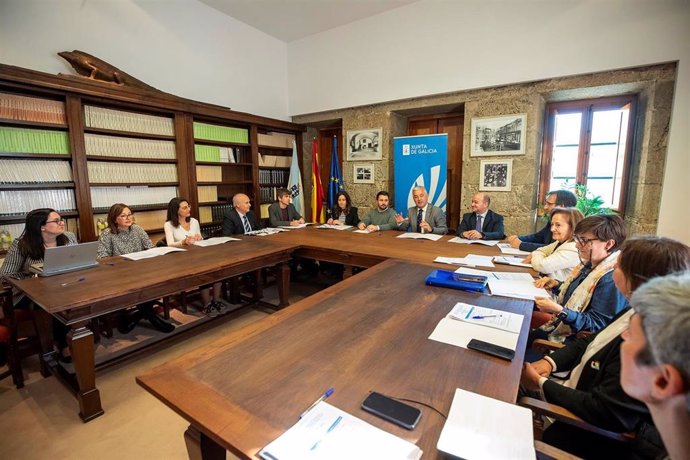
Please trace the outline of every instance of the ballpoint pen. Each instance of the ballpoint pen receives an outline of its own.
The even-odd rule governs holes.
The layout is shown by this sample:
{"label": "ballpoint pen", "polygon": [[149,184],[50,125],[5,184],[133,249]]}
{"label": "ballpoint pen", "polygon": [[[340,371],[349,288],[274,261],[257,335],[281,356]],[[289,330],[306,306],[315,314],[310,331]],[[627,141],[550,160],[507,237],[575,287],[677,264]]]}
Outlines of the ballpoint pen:
{"label": "ballpoint pen", "polygon": [[85,281],[86,278],[85,277],[81,277],[78,279],[73,281],[61,283],[61,286],[64,287],[69,285],[78,283],[84,281]]}
{"label": "ballpoint pen", "polygon": [[334,392],[334,388],[329,388],[326,392],[311,405],[299,416],[300,420],[303,417],[312,409],[319,403],[327,398]]}
{"label": "ballpoint pen", "polygon": [[487,315],[481,316],[483,315],[479,315],[475,316],[472,316],[471,319],[480,319],[496,317],[500,317],[503,315]]}

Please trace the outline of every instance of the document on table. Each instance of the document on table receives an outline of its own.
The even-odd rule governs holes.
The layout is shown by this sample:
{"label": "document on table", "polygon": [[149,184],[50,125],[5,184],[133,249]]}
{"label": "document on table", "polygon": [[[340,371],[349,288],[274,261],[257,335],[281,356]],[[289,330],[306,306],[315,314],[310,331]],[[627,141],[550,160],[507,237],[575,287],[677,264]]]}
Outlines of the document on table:
{"label": "document on table", "polygon": [[480,244],[488,246],[494,246],[498,244],[500,240],[474,240],[462,238],[456,236],[448,241],[452,243],[465,244]]}
{"label": "document on table", "polygon": [[425,239],[435,241],[437,241],[442,238],[442,235],[429,233],[428,233],[405,232],[395,238],[410,239]]}
{"label": "document on table", "polygon": [[151,258],[167,254],[171,252],[175,252],[186,251],[185,249],[173,247],[157,247],[146,250],[127,254],[123,254],[122,257],[131,260],[139,260],[147,258]]}
{"label": "document on table", "polygon": [[496,295],[501,296],[521,299],[532,300],[537,296],[551,298],[550,294],[544,289],[535,287],[532,281],[509,279],[489,279],[488,285],[492,295]]}
{"label": "document on table", "polygon": [[250,236],[266,236],[271,235],[282,232],[288,231],[282,228],[269,228],[271,227],[263,229],[257,230],[245,233],[245,235]]}
{"label": "document on table", "polygon": [[500,243],[497,245],[503,254],[516,255],[521,255],[526,256],[530,254],[530,252],[524,251],[521,250],[517,248],[513,248],[509,243]]}
{"label": "document on table", "polygon": [[292,225],[284,226],[279,226],[278,228],[286,229],[288,230],[301,229],[305,228],[310,225],[314,225],[311,223],[305,223],[297,225],[293,226]]}
{"label": "document on table", "polygon": [[354,230],[353,233],[360,233],[364,234],[373,233],[368,230],[364,229],[365,230],[361,230],[357,229],[359,230]]}
{"label": "document on table", "polygon": [[533,435],[532,420],[532,412],[528,409],[457,388],[451,407],[437,444],[437,449],[453,456],[469,460],[482,459],[509,459],[531,460],[536,458]]}
{"label": "document on table", "polygon": [[461,267],[454,271],[455,273],[467,275],[475,275],[486,276],[490,279],[523,281],[531,284],[535,280],[528,273],[510,272],[494,272],[482,270],[479,270],[467,267]]}
{"label": "document on table", "polygon": [[318,226],[315,228],[324,229],[345,230],[352,228],[352,226],[348,225],[339,225],[327,224],[323,224]]}
{"label": "document on table", "polygon": [[216,245],[225,243],[231,241],[241,241],[237,238],[227,237],[215,237],[207,239],[203,240],[197,241],[193,245],[204,247]]}
{"label": "document on table", "polygon": [[451,258],[439,256],[434,259],[434,262],[457,265],[465,265],[473,267],[477,266],[484,267],[488,267],[492,268],[495,266],[492,262],[492,256],[487,256],[475,255],[471,254],[463,258]]}
{"label": "document on table", "polygon": [[513,332],[493,327],[488,327],[478,322],[460,321],[452,318],[451,314],[458,304],[453,309],[452,311],[439,322],[428,339],[464,348],[467,348],[468,342],[472,339],[476,339],[495,344],[515,351],[517,344],[520,330],[524,316],[506,312],[502,312],[505,314],[515,315],[519,317],[514,320],[514,325],[518,323],[517,332]]}
{"label": "document on table", "polygon": [[448,316],[453,319],[479,325],[485,327],[491,327],[510,332],[519,334],[523,319],[523,315],[482,307],[470,305],[465,303],[458,302],[451,311]]}
{"label": "document on table", "polygon": [[414,444],[384,431],[323,401],[315,406],[293,426],[259,452],[259,456],[266,460],[352,459],[361,458],[407,459],[412,460],[421,458],[422,450]]}
{"label": "document on table", "polygon": [[493,261],[500,264],[504,264],[529,268],[532,268],[532,265],[528,263],[523,263],[524,257],[518,256],[519,257],[507,256],[493,256]]}

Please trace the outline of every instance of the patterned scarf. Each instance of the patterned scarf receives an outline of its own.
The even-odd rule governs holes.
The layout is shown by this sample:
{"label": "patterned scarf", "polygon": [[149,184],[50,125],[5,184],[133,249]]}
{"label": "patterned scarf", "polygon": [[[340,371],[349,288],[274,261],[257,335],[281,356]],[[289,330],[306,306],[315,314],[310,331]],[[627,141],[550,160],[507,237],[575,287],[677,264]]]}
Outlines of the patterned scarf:
{"label": "patterned scarf", "polygon": [[[592,270],[586,278],[580,282],[571,295],[564,307],[577,312],[584,312],[589,306],[593,292],[600,278],[613,270],[620,251],[615,251],[610,254]],[[549,333],[549,340],[560,343],[564,342],[566,337],[574,333],[569,326],[563,323],[554,315],[550,321],[539,328]],[[581,264],[576,267],[568,278],[562,283],[557,299],[557,303],[562,304],[565,295],[570,285],[580,274],[584,266]]]}

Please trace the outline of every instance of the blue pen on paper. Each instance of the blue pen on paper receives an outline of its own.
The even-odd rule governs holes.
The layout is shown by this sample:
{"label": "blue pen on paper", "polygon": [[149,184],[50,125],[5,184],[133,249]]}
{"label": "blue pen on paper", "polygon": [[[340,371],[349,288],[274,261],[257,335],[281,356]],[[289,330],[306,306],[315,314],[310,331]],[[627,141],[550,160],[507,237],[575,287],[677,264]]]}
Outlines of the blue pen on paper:
{"label": "blue pen on paper", "polygon": [[85,276],[80,278],[74,281],[67,282],[61,283],[61,286],[64,287],[69,285],[78,283],[86,280]]}
{"label": "blue pen on paper", "polygon": [[492,272],[493,273],[491,273],[494,278],[499,279],[497,275],[496,274]]}
{"label": "blue pen on paper", "polygon": [[[327,430],[326,433],[327,434],[337,427],[337,426],[341,421],[343,417],[339,415],[336,419]],[[311,450],[315,450],[319,444],[323,439],[322,437],[321,439],[314,443],[310,449]]]}
{"label": "blue pen on paper", "polygon": [[468,312],[467,312],[465,319],[469,319],[474,309],[473,305]]}
{"label": "blue pen on paper", "polygon": [[471,319],[484,319],[486,318],[499,317],[503,315],[487,315],[481,316],[483,315],[478,315],[476,316],[472,316]]}
{"label": "blue pen on paper", "polygon": [[311,405],[299,416],[300,420],[303,417],[312,409],[319,403],[327,398],[334,392],[334,388],[329,388],[326,392]]}

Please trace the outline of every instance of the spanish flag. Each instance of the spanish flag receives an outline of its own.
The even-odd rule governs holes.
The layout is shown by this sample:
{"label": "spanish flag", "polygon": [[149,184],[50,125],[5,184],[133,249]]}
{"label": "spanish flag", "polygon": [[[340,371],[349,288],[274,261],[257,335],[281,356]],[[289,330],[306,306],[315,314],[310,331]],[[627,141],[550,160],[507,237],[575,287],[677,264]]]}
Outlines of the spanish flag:
{"label": "spanish flag", "polygon": [[312,186],[311,207],[313,220],[317,223],[324,223],[325,221],[324,208],[323,210],[324,193],[322,185],[319,165],[318,160],[318,142],[316,138],[313,139],[312,158]]}

